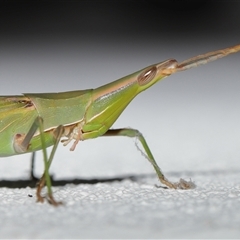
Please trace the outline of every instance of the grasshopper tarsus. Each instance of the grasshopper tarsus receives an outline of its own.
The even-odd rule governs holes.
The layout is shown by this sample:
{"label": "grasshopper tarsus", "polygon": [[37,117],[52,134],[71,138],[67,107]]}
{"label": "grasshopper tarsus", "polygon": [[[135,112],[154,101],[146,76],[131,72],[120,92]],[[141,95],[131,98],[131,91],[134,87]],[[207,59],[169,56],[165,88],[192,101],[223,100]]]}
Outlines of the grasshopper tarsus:
{"label": "grasshopper tarsus", "polygon": [[43,203],[45,198],[47,199],[48,203],[49,203],[54,206],[58,206],[63,204],[64,203],[60,201],[56,201],[53,196],[52,193],[48,193],[46,197],[43,197],[41,194],[42,190],[45,185],[45,175],[43,175],[37,185],[36,198],[37,196],[37,202],[39,202]]}
{"label": "grasshopper tarsus", "polygon": [[62,201],[56,201],[51,193],[50,195],[48,195],[47,199],[48,203],[56,207],[64,204],[63,203]]}
{"label": "grasshopper tarsus", "polygon": [[43,203],[44,201],[44,197],[41,196],[41,194],[42,190],[45,185],[45,179],[44,175],[43,175],[37,184],[37,188],[36,192],[37,202],[39,202]]}

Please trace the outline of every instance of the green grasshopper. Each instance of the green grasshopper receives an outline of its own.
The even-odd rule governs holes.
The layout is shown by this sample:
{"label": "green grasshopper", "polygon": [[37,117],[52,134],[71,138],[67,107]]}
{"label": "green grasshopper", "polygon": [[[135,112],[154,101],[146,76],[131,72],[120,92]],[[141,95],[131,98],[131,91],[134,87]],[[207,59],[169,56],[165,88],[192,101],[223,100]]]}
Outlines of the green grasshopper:
{"label": "green grasshopper", "polygon": [[[150,150],[144,137],[138,130],[129,128],[114,129],[110,129],[113,124],[131,101],[141,92],[147,89],[157,82],[176,72],[186,70],[209,62],[236,52],[240,51],[240,45],[212,52],[189,59],[179,64],[175,59],[170,59],[147,67],[120,79],[95,89],[91,89],[58,93],[30,93],[19,96],[0,96],[0,156],[2,157],[42,150],[44,163],[44,172],[38,184],[36,194],[38,202],[43,202],[45,197],[41,195],[42,188],[47,185],[47,200],[55,206],[62,203],[55,200],[51,188],[51,180],[49,174],[49,169],[60,139],[64,146],[73,141],[70,151],[73,151],[79,142],[85,140],[102,136],[124,136],[137,138],[141,143],[147,158],[154,168],[161,183],[165,185],[169,188],[174,188],[187,189],[192,187],[191,183],[181,179],[178,183],[173,183],[167,180],[155,160]],[[47,156],[47,147],[53,146],[49,156]]]}

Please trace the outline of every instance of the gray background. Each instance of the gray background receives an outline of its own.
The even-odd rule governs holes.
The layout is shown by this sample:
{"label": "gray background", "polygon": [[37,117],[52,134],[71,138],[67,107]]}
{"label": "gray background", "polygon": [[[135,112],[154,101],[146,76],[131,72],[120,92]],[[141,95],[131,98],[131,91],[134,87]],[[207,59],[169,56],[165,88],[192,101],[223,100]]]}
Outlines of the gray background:
{"label": "gray background", "polygon": [[[239,102],[239,72],[240,53],[207,65],[171,76],[140,95],[132,102],[112,127],[131,127],[139,129],[145,136],[157,161],[168,177],[175,181],[182,177],[187,179],[191,178],[197,185],[197,189],[186,191],[174,191],[153,188],[158,183],[151,166],[136,149],[134,140],[125,138],[102,138],[79,143],[75,152],[69,152],[69,147],[59,147],[51,169],[55,179],[59,180],[84,179],[121,177],[126,178],[123,182],[103,183],[83,185],[63,185],[54,188],[57,198],[65,200],[66,206],[56,209],[47,205],[35,204],[34,188],[11,188],[4,180],[16,182],[29,178],[29,154],[0,159],[0,220],[1,224],[0,237],[24,237],[113,238],[140,238],[183,237],[198,238],[225,237],[240,238],[238,227],[240,222],[238,214],[240,194],[239,167],[240,149]],[[181,61],[193,56],[240,43],[240,32],[239,1],[180,1],[151,1],[146,1],[20,1],[2,1],[0,9],[0,71],[1,95],[13,95],[29,92],[55,92],[94,88],[129,74],[151,64],[171,58]],[[43,170],[41,151],[37,156],[36,174],[40,176]],[[138,178],[136,182],[126,179],[129,175]],[[26,197],[33,193],[33,198]]]}

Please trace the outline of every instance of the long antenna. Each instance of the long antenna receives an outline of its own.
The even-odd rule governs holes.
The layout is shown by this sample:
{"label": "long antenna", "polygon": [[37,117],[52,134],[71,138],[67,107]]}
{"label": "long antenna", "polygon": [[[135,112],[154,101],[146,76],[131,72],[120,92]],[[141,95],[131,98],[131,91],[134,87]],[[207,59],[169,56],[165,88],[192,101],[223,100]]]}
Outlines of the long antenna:
{"label": "long antenna", "polygon": [[240,44],[232,47],[227,48],[220,50],[214,51],[194,57],[184,61],[177,65],[177,67],[170,69],[163,69],[162,72],[163,74],[170,75],[176,72],[181,71],[182,71],[205,64],[209,62],[214,61],[218,59],[226,56],[233,53],[240,51]]}

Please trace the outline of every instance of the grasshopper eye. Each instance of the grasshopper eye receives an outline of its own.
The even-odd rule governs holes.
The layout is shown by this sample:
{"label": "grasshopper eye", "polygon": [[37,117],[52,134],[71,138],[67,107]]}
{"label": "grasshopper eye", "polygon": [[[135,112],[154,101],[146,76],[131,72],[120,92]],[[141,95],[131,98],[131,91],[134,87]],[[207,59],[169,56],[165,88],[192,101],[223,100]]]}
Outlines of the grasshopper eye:
{"label": "grasshopper eye", "polygon": [[138,82],[140,86],[141,84],[141,86],[146,84],[150,82],[156,75],[157,71],[157,67],[156,66],[152,66],[154,67],[151,67],[143,72],[138,76]]}

